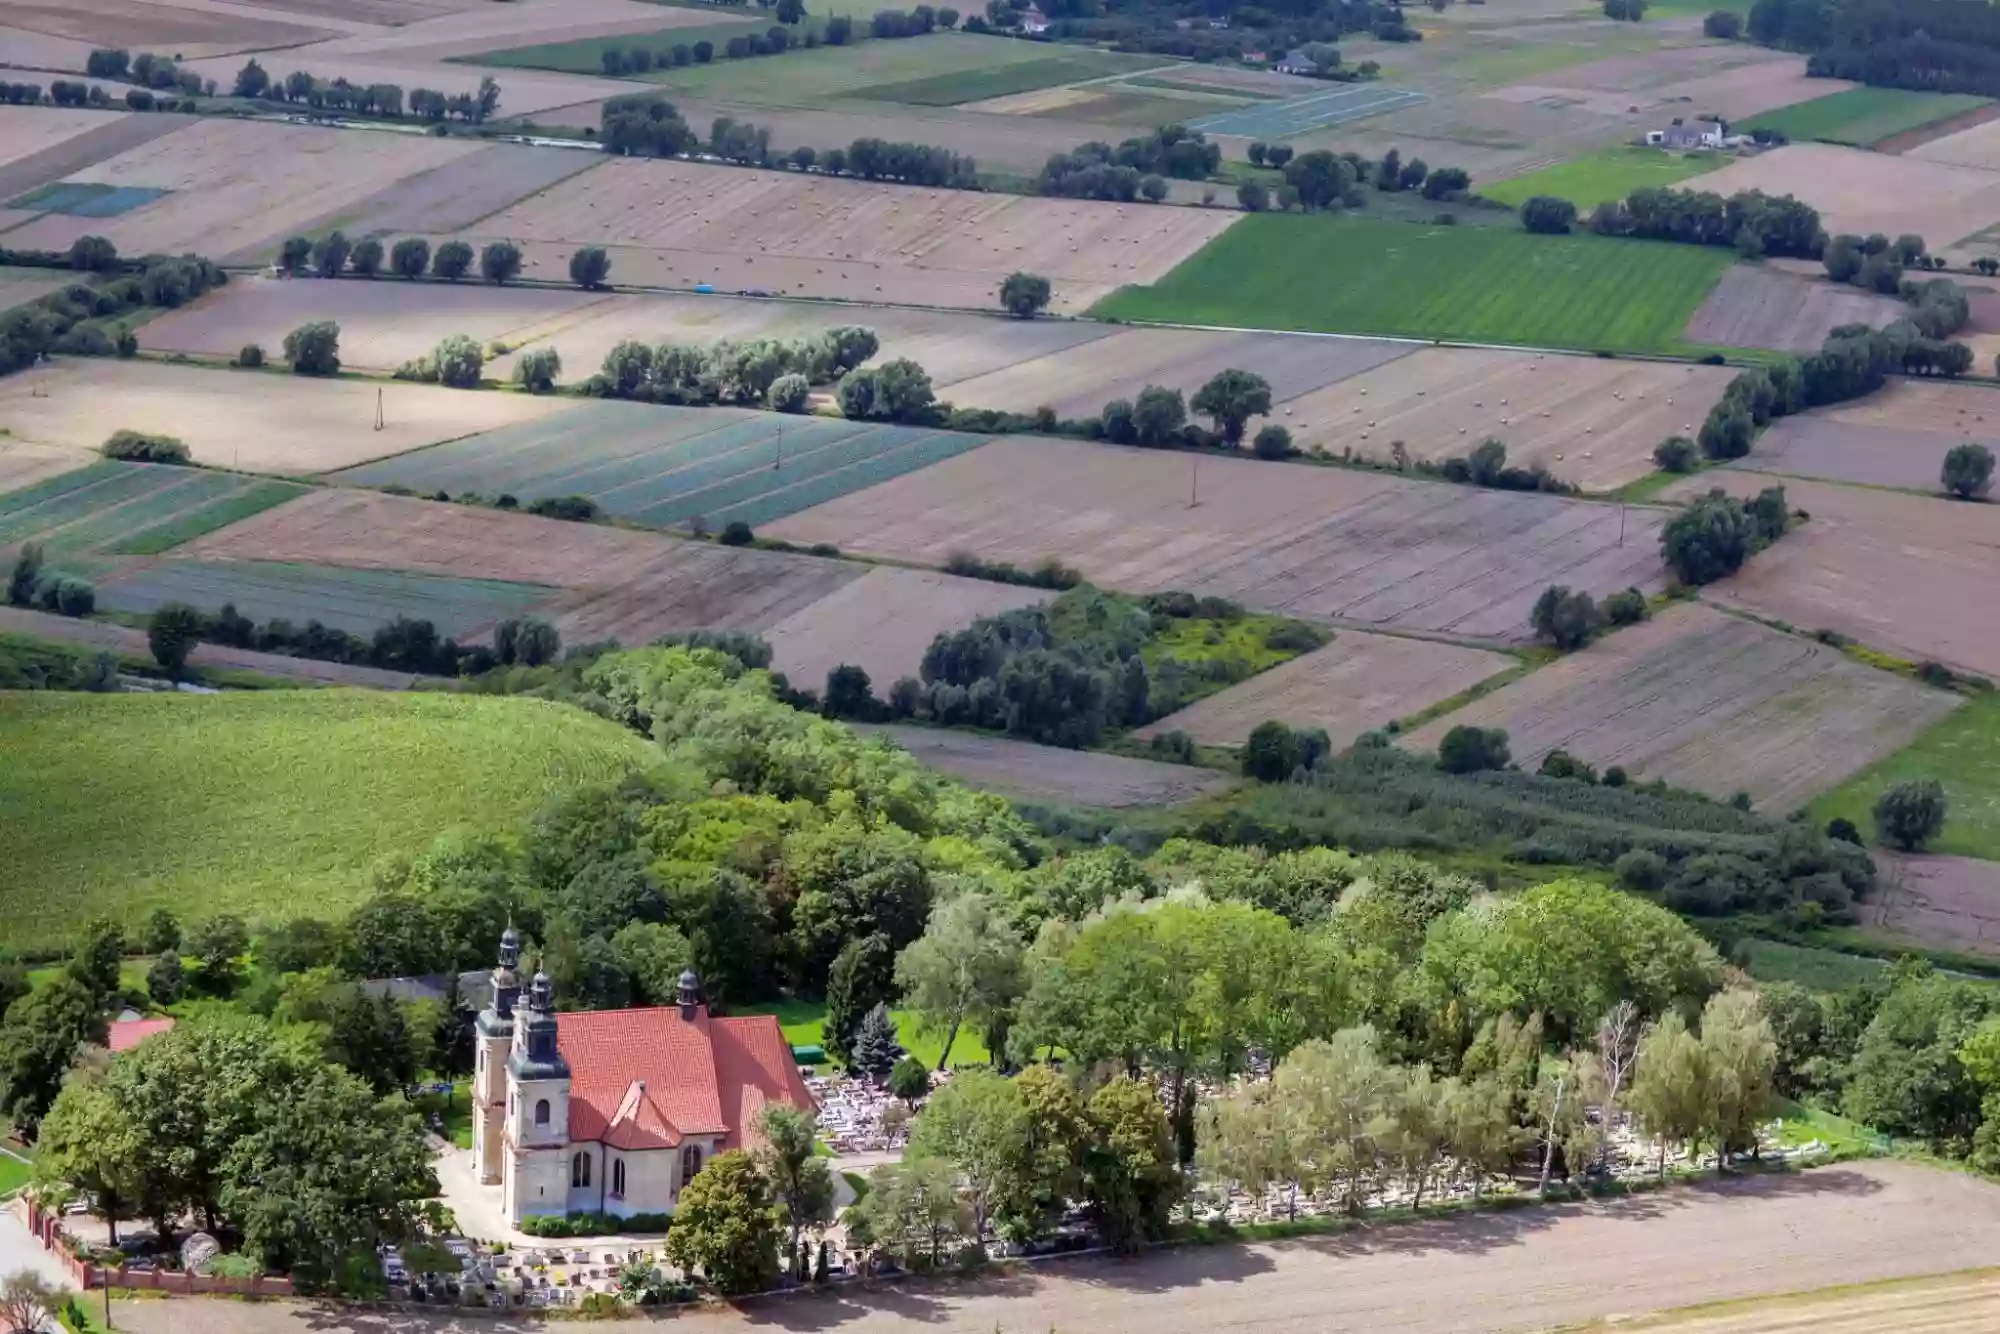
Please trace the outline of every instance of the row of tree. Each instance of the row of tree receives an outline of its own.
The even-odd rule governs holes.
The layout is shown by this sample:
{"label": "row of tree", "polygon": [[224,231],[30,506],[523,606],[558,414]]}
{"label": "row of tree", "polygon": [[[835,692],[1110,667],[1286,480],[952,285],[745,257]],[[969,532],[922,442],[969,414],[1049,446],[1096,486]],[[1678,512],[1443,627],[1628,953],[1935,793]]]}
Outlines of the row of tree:
{"label": "row of tree", "polygon": [[810,387],[847,379],[880,349],[874,330],[859,326],[839,326],[789,339],[722,340],[706,345],[665,342],[653,346],[634,340],[623,340],[607,353],[599,372],[584,383],[583,392],[594,396],[683,405],[767,406],[778,411],[801,412]]}
{"label": "row of tree", "polygon": [[[480,276],[490,283],[501,286],[519,276],[524,261],[520,248],[509,240],[490,241],[477,253],[467,241],[443,241],[434,249],[426,238],[410,237],[397,240],[389,248],[372,236],[353,242],[337,227],[317,239],[297,234],[282,242],[277,265],[286,275],[331,278],[349,275],[371,279],[389,272],[410,281],[425,276],[456,283],[472,271],[476,259]],[[571,279],[588,291],[602,287],[611,265],[600,247],[585,247],[571,256]]]}
{"label": "row of tree", "polygon": [[171,675],[181,676],[194,649],[204,642],[281,655],[443,677],[472,676],[517,663],[535,667],[555,659],[561,650],[559,634],[548,622],[536,618],[504,620],[495,626],[492,645],[461,645],[453,638],[441,637],[432,621],[402,616],[378,627],[368,638],[312,619],[301,626],[281,617],[260,624],[241,614],[231,602],[212,615],[183,603],[169,602],[153,610],[147,622],[148,647],[158,665]]}
{"label": "row of tree", "polygon": [[[475,92],[451,94],[420,87],[409,90],[406,110],[404,89],[389,83],[355,84],[340,76],[327,81],[305,71],[294,71],[277,81],[253,56],[236,74],[231,92],[233,97],[392,119],[410,116],[436,125],[454,117],[470,125],[483,124],[497,115],[502,89],[492,76],[483,76]],[[213,96],[216,87],[211,81],[207,91]]]}
{"label": "row of tree", "polygon": [[114,246],[102,237],[80,237],[67,252],[14,252],[0,257],[36,264],[60,264],[82,273],[121,274],[95,286],[80,281],[0,313],[0,375],[30,366],[51,353],[130,356],[137,353],[137,339],[119,317],[146,309],[171,309],[183,305],[228,280],[224,270],[199,256],[150,256],[138,261],[121,261]]}
{"label": "row of tree", "polygon": [[[1649,187],[1633,191],[1626,199],[1599,204],[1585,223],[1594,234],[1670,241],[1689,244],[1733,247],[1744,256],[1819,258],[1827,242],[1817,210],[1789,195],[1775,198],[1753,189],[1725,197],[1711,192]],[[1574,207],[1559,208],[1567,202],[1537,196],[1523,205],[1522,218],[1531,231],[1567,232],[1575,215]]]}

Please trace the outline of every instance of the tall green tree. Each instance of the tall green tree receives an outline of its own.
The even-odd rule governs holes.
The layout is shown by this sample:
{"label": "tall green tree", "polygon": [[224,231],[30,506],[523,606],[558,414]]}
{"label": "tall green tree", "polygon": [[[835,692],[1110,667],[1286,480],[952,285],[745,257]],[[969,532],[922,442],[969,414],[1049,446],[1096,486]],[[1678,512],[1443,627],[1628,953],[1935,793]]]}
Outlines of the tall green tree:
{"label": "tall green tree", "polygon": [[1711,997],[1703,1009],[1699,1039],[1706,1076],[1705,1127],[1708,1137],[1717,1145],[1719,1169],[1730,1154],[1755,1148],[1757,1128],[1769,1115],[1776,1097],[1773,1086],[1777,1048],[1769,1022],[1761,1010],[1756,993],[1746,988],[1732,988]]}
{"label": "tall green tree", "polygon": [[1147,1084],[1121,1077],[1107,1082],[1090,1099],[1085,1109],[1084,1196],[1100,1238],[1116,1249],[1127,1250],[1164,1235],[1173,1207],[1181,1197],[1184,1182],[1177,1168],[1173,1137],[1162,1105]]}
{"label": "tall green tree", "polygon": [[0,1110],[19,1128],[31,1134],[56,1099],[65,1077],[83,1044],[103,1044],[107,1030],[102,996],[66,974],[10,1005],[0,1026]]}
{"label": "tall green tree", "polygon": [[759,1291],[772,1285],[779,1273],[777,1250],[786,1224],[768,1181],[749,1152],[734,1150],[716,1156],[683,1188],[664,1248],[667,1258],[685,1272],[704,1276],[721,1294],[734,1295]]}
{"label": "tall green tree", "polygon": [[1690,1032],[1678,1011],[1669,1011],[1647,1029],[1640,1042],[1629,1102],[1640,1129],[1658,1142],[1660,1176],[1664,1177],[1668,1142],[1684,1144],[1690,1154],[1697,1151],[1708,1117],[1709,1098],[1707,1060],[1698,1037]]}
{"label": "tall green tree", "polygon": [[869,1175],[869,1192],[848,1211],[850,1236],[893,1253],[908,1268],[937,1268],[945,1261],[946,1247],[970,1233],[972,1215],[957,1193],[957,1169],[947,1160],[908,1155],[899,1163],[878,1167]]}
{"label": "tall green tree", "polygon": [[118,1245],[117,1223],[137,1199],[138,1138],[145,1130],[134,1123],[98,1077],[73,1076],[42,1121],[36,1147],[36,1176],[42,1183],[82,1192],[89,1197],[92,1213],[106,1222],[111,1246]]}
{"label": "tall green tree", "polygon": [[1917,851],[1943,831],[1947,812],[1947,799],[1941,783],[1936,778],[1910,778],[1891,783],[1877,798],[1872,813],[1879,838],[1885,843],[1905,852]]}
{"label": "tall green tree", "polygon": [[1254,373],[1234,368],[1220,371],[1202,386],[1190,402],[1191,410],[1214,419],[1217,432],[1231,446],[1240,446],[1249,417],[1268,414],[1271,409],[1271,390],[1268,382]]}
{"label": "tall green tree", "polygon": [[961,1027],[968,1022],[989,1040],[1001,1025],[1024,989],[1022,942],[991,895],[968,888],[934,906],[923,935],[902,952],[896,962],[896,980],[907,1006],[916,1016],[919,1032],[928,1037],[942,1032],[944,1043],[936,1065],[945,1070]]}
{"label": "tall green tree", "polygon": [[[834,1187],[828,1161],[815,1153],[813,1117],[805,1111],[785,1104],[769,1104],[760,1112],[757,1125],[764,1143],[757,1154],[758,1164],[789,1227],[786,1255],[797,1258],[804,1230],[830,1222],[833,1215]],[[796,1272],[796,1258],[794,1277],[803,1279],[806,1275]]]}

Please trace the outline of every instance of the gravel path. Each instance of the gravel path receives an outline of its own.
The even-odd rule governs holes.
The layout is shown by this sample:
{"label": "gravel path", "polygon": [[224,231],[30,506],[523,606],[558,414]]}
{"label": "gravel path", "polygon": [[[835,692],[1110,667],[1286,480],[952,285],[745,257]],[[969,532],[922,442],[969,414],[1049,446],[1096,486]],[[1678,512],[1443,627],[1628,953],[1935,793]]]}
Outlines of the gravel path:
{"label": "gravel path", "polygon": [[[1911,1164],[1883,1161],[1824,1168],[1799,1175],[1729,1180],[1611,1203],[1551,1207],[1273,1244],[1174,1249],[1132,1260],[1063,1262],[1021,1275],[956,1284],[914,1284],[849,1295],[804,1297],[674,1318],[678,1334],[729,1334],[756,1329],[882,1334],[1067,1334],[1367,1331],[1371,1334],[1515,1334],[1612,1316],[1892,1277],[1949,1272],[1991,1262],[1990,1238],[2000,1223],[2000,1187]],[[130,1334],[474,1334],[510,1334],[539,1327],[535,1322],[322,1310],[298,1304],[127,1302],[115,1308],[115,1327]]]}

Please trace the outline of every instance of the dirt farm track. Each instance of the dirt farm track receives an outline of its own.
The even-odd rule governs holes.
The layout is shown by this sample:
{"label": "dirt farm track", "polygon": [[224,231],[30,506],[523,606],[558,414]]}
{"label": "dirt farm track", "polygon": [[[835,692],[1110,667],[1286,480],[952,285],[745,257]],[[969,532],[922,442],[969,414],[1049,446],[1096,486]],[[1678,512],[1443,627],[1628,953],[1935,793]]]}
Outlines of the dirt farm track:
{"label": "dirt farm track", "polygon": [[[809,1297],[671,1318],[676,1334],[734,1334],[749,1330],[841,1331],[845,1334],[1079,1334],[1083,1331],[1209,1334],[1219,1330],[1306,1334],[1516,1334],[1666,1308],[1969,1268],[1992,1261],[1991,1229],[2000,1225],[2000,1187],[1903,1162],[1878,1161],[1696,1186],[1617,1202],[1528,1209],[1442,1223],[1385,1227],[1338,1237],[1164,1251],[1133,1260],[1086,1260],[966,1283],[885,1287],[859,1298]],[[345,1314],[292,1304],[168,1301],[115,1303],[113,1327],[134,1334],[520,1334],[546,1326],[505,1320],[432,1318],[413,1312]]]}

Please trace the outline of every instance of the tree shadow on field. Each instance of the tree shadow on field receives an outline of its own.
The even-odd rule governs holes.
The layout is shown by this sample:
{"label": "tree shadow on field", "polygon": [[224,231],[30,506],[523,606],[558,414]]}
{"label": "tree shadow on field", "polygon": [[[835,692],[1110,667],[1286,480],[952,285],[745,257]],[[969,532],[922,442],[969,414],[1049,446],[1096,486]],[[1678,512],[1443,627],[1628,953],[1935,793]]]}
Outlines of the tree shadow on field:
{"label": "tree shadow on field", "polygon": [[1034,1269],[1020,1268],[959,1275],[909,1276],[803,1289],[780,1295],[745,1299],[733,1304],[734,1323],[794,1331],[834,1330],[852,1320],[888,1317],[917,1324],[942,1324],[953,1318],[953,1304],[961,1300],[1032,1298],[1039,1278]]}

